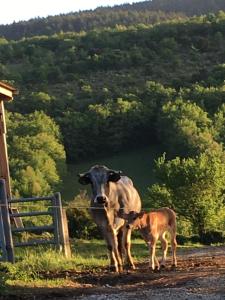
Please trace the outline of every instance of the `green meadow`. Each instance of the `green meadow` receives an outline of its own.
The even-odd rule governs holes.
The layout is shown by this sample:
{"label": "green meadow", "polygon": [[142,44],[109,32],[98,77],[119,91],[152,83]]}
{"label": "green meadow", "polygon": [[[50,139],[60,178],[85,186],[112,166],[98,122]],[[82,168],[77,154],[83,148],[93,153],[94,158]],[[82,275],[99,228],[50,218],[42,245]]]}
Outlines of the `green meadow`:
{"label": "green meadow", "polygon": [[135,186],[138,190],[141,196],[145,197],[148,187],[155,182],[154,169],[154,160],[158,158],[162,152],[159,146],[151,145],[151,146],[140,149],[129,151],[131,152],[123,152],[107,157],[98,159],[93,159],[87,160],[81,163],[75,164],[71,164],[67,165],[67,169],[64,175],[62,180],[63,182],[61,191],[63,200],[66,202],[73,200],[80,190],[86,189],[90,192],[89,186],[82,186],[78,183],[77,178],[77,173],[82,173],[88,171],[90,167],[97,164],[101,164],[105,165],[110,168],[123,171],[124,175],[129,176],[133,181]]}

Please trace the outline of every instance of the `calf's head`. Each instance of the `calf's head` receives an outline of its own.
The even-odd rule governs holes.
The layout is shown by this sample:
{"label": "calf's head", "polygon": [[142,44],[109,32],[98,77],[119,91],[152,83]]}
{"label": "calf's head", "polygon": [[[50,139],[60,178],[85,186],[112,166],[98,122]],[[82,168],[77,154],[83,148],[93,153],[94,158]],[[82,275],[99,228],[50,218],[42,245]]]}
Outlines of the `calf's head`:
{"label": "calf's head", "polygon": [[142,221],[141,221],[143,216],[145,212],[141,211],[141,212],[130,211],[128,214],[124,213],[123,212],[121,216],[119,216],[126,220],[126,226],[128,229],[137,228],[137,229],[142,227]]}
{"label": "calf's head", "polygon": [[78,178],[79,183],[84,185],[91,184],[93,196],[92,199],[95,204],[100,204],[106,206],[108,206],[109,198],[108,200],[109,190],[109,183],[112,182],[117,182],[121,177],[122,172],[109,169],[105,166],[96,165],[91,168],[88,172],[82,174],[78,174],[79,180]]}

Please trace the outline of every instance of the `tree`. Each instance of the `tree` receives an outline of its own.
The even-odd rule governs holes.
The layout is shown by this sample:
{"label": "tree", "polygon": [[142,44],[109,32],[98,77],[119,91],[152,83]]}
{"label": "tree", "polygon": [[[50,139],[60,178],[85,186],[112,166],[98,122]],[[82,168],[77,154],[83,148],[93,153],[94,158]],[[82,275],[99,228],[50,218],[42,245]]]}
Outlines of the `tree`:
{"label": "tree", "polygon": [[170,101],[163,105],[158,121],[158,126],[159,130],[158,135],[160,140],[171,156],[177,156],[186,157],[191,156],[193,157],[205,151],[216,151],[222,153],[222,145],[216,142],[214,138],[214,129],[212,125],[212,120],[208,116],[206,112],[202,110],[199,106],[189,101],[184,102],[182,99],[178,99],[173,102]]}
{"label": "tree", "polygon": [[223,147],[225,144],[225,104],[223,104],[218,111],[214,116],[214,122],[215,132],[216,138],[218,141],[223,143]]}
{"label": "tree", "polygon": [[51,118],[47,116],[42,112],[37,112],[27,115],[23,115],[16,113],[7,113],[8,135],[9,158],[13,187],[13,194],[19,196],[24,196],[45,195],[53,191],[60,182],[60,172],[62,172],[65,161],[65,155],[63,146],[61,144],[61,138],[58,126],[54,122]]}
{"label": "tree", "polygon": [[172,208],[177,212],[178,216],[182,216],[191,222],[194,232],[197,232],[201,237],[208,231],[218,229],[223,229],[221,223],[224,227],[225,207],[224,195],[225,177],[225,162],[216,153],[206,154],[208,153],[203,153],[193,158],[182,159],[178,157],[170,161],[166,161],[165,154],[156,161],[156,174],[161,183],[159,184],[155,184],[149,189],[151,206],[155,207],[168,206]]}

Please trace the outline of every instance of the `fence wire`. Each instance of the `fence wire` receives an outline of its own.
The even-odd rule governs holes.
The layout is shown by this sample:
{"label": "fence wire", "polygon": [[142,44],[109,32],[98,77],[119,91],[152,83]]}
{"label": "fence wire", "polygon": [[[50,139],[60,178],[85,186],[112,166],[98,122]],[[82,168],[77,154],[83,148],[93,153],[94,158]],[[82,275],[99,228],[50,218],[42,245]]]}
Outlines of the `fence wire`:
{"label": "fence wire", "polygon": [[[71,206],[69,205],[63,206],[49,205],[39,204],[40,206],[48,208],[55,208],[72,209],[90,209],[103,210],[107,209],[105,207],[101,207],[85,206]],[[8,204],[10,205],[0,204],[0,208],[8,206],[10,208],[14,209],[29,208],[33,208],[31,207],[37,208],[38,204],[19,204],[15,206],[10,203]],[[151,207],[142,207],[142,209],[149,210],[154,209]],[[123,210],[123,208],[120,208],[120,210]]]}

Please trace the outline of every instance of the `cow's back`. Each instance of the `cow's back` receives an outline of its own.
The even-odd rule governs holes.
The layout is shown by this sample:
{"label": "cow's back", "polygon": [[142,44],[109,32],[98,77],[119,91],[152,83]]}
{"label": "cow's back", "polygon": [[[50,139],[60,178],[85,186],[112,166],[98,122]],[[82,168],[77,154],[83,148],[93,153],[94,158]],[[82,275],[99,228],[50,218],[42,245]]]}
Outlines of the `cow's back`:
{"label": "cow's back", "polygon": [[130,211],[134,211],[139,212],[141,209],[141,200],[139,195],[136,189],[133,184],[132,180],[129,177],[125,176],[121,176],[121,178],[113,187],[115,190],[120,206],[124,211],[125,213],[129,213]]}

